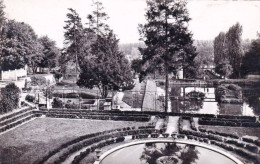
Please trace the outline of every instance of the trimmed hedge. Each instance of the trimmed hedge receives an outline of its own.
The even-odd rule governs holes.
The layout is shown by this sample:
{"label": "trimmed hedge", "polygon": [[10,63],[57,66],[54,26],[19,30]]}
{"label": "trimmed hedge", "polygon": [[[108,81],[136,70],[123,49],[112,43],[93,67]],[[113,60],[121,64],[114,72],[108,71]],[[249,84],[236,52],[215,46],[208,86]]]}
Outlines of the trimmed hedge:
{"label": "trimmed hedge", "polygon": [[18,121],[11,123],[8,124],[1,128],[0,127],[0,132],[3,132],[7,130],[17,126],[25,122],[30,120],[31,119],[35,117],[34,115],[29,115],[29,116],[22,119]]}
{"label": "trimmed hedge", "polygon": [[0,122],[5,121],[3,120],[9,119],[18,115],[22,113],[24,113],[33,109],[32,107],[28,107],[27,109],[22,110],[18,112],[13,113],[9,115],[5,116],[1,118],[0,117]]}
{"label": "trimmed hedge", "polygon": [[255,116],[254,119],[236,119],[232,120],[228,119],[216,119],[218,118],[212,119],[205,118],[201,117],[203,118],[199,118],[199,124],[204,125],[209,125],[226,126],[243,127],[260,127],[260,123],[259,122],[255,122],[255,120],[254,122]]}

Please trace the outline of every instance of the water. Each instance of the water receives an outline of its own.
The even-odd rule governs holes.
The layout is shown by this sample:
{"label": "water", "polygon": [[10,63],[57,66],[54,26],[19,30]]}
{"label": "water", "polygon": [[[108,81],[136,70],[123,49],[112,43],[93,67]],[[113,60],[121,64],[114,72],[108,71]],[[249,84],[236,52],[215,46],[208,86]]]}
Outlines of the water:
{"label": "water", "polygon": [[[213,87],[201,87],[181,86],[175,85],[171,87],[170,97],[171,105],[171,110],[174,112],[190,113],[211,114],[237,115],[243,115],[250,116],[259,115],[260,113],[260,103],[259,99],[260,95],[260,89],[258,88],[242,88],[243,90],[243,103],[241,104],[234,104],[220,103],[216,102],[215,97],[215,88]],[[205,98],[202,100],[193,99],[189,99],[187,95],[193,91],[200,92],[205,94]]]}
{"label": "water", "polygon": [[190,164],[194,163],[201,164],[208,164],[210,160],[210,164],[235,164],[235,162],[225,156],[211,150],[204,148],[192,145],[171,143],[147,143],[145,144],[140,144],[127,147],[116,151],[110,154],[101,161],[101,164],[163,164],[161,163],[168,164],[183,164],[181,163]]}

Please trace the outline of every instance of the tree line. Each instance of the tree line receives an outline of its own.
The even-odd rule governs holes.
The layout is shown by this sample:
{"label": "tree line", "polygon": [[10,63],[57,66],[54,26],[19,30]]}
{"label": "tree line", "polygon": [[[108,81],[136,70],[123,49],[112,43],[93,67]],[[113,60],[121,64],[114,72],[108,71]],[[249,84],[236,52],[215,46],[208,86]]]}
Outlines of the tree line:
{"label": "tree line", "polygon": [[218,36],[215,37],[214,42],[214,55],[215,71],[225,77],[240,78],[250,73],[254,73],[258,74],[260,73],[259,64],[260,66],[259,43],[259,34],[258,39],[254,40],[250,43],[246,42],[243,43],[241,36],[242,36],[242,25],[236,23],[235,25],[231,26],[227,32],[220,32]]}
{"label": "tree line", "polygon": [[18,22],[14,20],[10,20],[5,17],[4,7],[3,0],[1,0],[0,3],[0,45],[0,55],[1,53],[0,60],[1,70],[12,70],[22,68],[26,65],[28,65],[33,73],[36,73],[37,68],[49,68],[49,71],[57,65],[57,58],[59,55],[59,50],[56,46],[55,42],[46,36],[38,37],[35,32],[31,26],[23,22]]}

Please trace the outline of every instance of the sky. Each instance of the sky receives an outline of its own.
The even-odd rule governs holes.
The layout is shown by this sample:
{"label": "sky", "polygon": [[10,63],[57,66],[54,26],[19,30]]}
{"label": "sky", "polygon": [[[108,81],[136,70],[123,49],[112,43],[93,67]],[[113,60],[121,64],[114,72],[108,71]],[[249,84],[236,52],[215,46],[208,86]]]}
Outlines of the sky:
{"label": "sky", "polygon": [[[236,1],[226,0],[221,0],[217,1],[213,0],[189,0],[187,6],[188,11],[192,20],[189,23],[189,29],[193,34],[193,39],[198,40],[212,40],[222,31],[226,31],[238,21],[243,27],[243,32],[242,39],[256,39],[258,30],[260,33],[260,1],[244,1],[240,0]],[[17,21],[24,22],[30,24],[38,35],[39,36],[47,35],[48,36],[57,43],[58,47],[62,48],[64,39],[64,32],[63,28],[65,24],[66,16],[68,12],[68,8],[72,8],[76,10],[82,19],[83,23],[86,23],[86,16],[93,11],[92,0],[4,0],[6,14],[8,19],[14,19]],[[114,32],[120,40],[120,43],[135,43],[139,41],[138,24],[142,24],[146,21],[144,16],[146,7],[146,0],[101,0],[105,9],[105,11],[109,16],[108,24],[114,31]]]}

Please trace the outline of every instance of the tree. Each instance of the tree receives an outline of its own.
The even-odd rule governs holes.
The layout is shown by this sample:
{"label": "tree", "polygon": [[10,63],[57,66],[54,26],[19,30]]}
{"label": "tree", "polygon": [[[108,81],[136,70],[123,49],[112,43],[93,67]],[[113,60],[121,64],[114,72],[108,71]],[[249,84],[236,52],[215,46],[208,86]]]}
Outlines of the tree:
{"label": "tree", "polygon": [[44,36],[38,39],[43,47],[43,56],[42,60],[39,64],[39,67],[44,68],[48,68],[49,72],[50,70],[50,69],[55,67],[57,65],[57,61],[58,57],[60,54],[59,50],[56,46],[56,45],[55,41],[52,41],[48,36]]}
{"label": "tree", "polygon": [[[5,7],[3,3],[3,0],[0,0],[0,58],[1,59],[2,50],[4,46],[5,42],[4,27],[6,23],[6,19],[4,9]],[[0,66],[2,61],[0,60]],[[1,71],[1,66],[0,68]]]}
{"label": "tree", "polygon": [[223,63],[227,59],[232,67],[233,71],[232,77],[240,77],[242,57],[243,57],[243,51],[241,35],[242,35],[242,26],[238,23],[236,23],[236,24],[229,28],[229,29],[226,33],[222,32],[215,38],[214,43],[214,61],[216,65],[220,63]]}
{"label": "tree", "polygon": [[68,61],[71,61],[76,64],[75,68],[76,74],[77,77],[78,65],[78,52],[80,44],[79,40],[83,34],[83,26],[81,20],[81,19],[78,14],[74,9],[70,8],[69,9],[70,13],[67,13],[67,18],[69,19],[65,21],[66,23],[66,25],[64,27],[65,31],[64,35],[65,39],[64,44],[64,49],[65,53],[62,55],[66,55],[66,56],[67,61],[65,63],[66,65]]}
{"label": "tree", "polygon": [[243,75],[246,75],[250,73],[260,74],[260,34],[258,38],[252,42],[249,50],[245,55],[242,60],[242,62],[241,71]]}
{"label": "tree", "polygon": [[226,61],[221,62],[217,65],[216,65],[215,69],[216,73],[220,74],[221,75],[225,77],[223,78],[229,77],[232,73],[233,69],[231,65],[230,65],[228,60],[224,60]]}
{"label": "tree", "polygon": [[98,36],[98,41],[93,43],[91,51],[92,57],[84,60],[84,63],[80,66],[81,70],[77,84],[91,89],[94,87],[98,87],[103,98],[107,96],[109,90],[129,89],[133,88],[133,78],[130,66],[127,60],[118,49],[118,41],[112,31],[111,31],[107,37]]}
{"label": "tree", "polygon": [[0,0],[0,34],[2,34],[3,26],[5,25],[6,19],[4,9],[5,7],[3,3],[3,0]]}
{"label": "tree", "polygon": [[62,63],[67,64],[69,63],[67,62],[71,62],[75,63],[76,79],[77,79],[79,68],[79,66],[83,60],[87,57],[90,51],[90,46],[92,42],[93,38],[92,33],[87,32],[87,30],[83,28],[83,27],[80,16],[78,14],[74,9],[69,8],[70,13],[67,14],[67,16],[68,20],[65,20],[66,24],[64,27],[65,31],[64,35],[65,39],[64,43],[65,47],[63,51],[62,56],[63,60]]}
{"label": "tree", "polygon": [[9,112],[18,107],[19,103],[20,93],[20,89],[13,83],[11,83],[6,86],[6,87],[1,89],[0,102],[0,111],[3,113]]}
{"label": "tree", "polygon": [[110,31],[109,26],[104,22],[109,18],[107,14],[104,12],[104,8],[102,4],[99,0],[95,0],[97,1],[93,1],[92,7],[93,5],[95,9],[94,9],[93,13],[88,15],[87,18],[89,21],[87,25],[89,26],[88,29],[89,29],[95,33],[96,35],[100,35],[100,36],[108,34]]}
{"label": "tree", "polygon": [[158,66],[162,66],[164,68],[165,76],[165,110],[167,113],[168,107],[168,91],[169,81],[168,74],[171,72],[176,72],[177,69],[181,67],[186,67],[189,65],[188,63],[192,62],[195,56],[195,50],[192,44],[192,34],[188,30],[188,23],[190,19],[186,7],[186,2],[177,0],[147,0],[147,6],[148,6],[145,17],[148,23],[144,25],[140,25],[139,30],[141,35],[141,39],[145,42],[146,48],[139,48],[142,56],[142,63],[145,68],[141,73],[140,80],[149,73],[154,72]]}
{"label": "tree", "polygon": [[140,73],[142,68],[141,65],[141,59],[135,59],[131,61],[131,67],[133,71],[134,69],[135,74],[138,73]]}
{"label": "tree", "polygon": [[194,45],[196,48],[197,55],[194,60],[194,62],[198,65],[202,67],[204,66],[208,66],[213,65],[214,59],[214,53],[213,42],[211,41],[196,41]]}
{"label": "tree", "polygon": [[227,42],[226,41],[227,49],[227,55],[229,58],[231,66],[232,64],[233,72],[233,77],[240,77],[240,69],[243,55],[242,44],[242,38],[241,40],[242,32],[242,26],[238,23],[237,23],[231,27],[230,28],[226,34],[226,38]]}
{"label": "tree", "polygon": [[2,62],[1,66],[3,70],[16,69],[23,68],[27,63],[31,68],[32,66],[33,73],[34,71],[35,73],[39,63],[42,59],[42,47],[39,43],[37,36],[32,28],[27,24],[12,20],[7,22],[5,32],[5,43],[2,50],[2,54],[1,59]]}
{"label": "tree", "polygon": [[216,37],[215,37],[214,41],[213,45],[214,43],[214,61],[215,65],[216,65],[223,61],[229,59],[227,58],[226,49],[226,34],[224,32],[220,32],[218,36]]}

